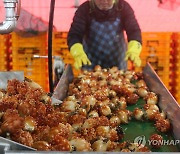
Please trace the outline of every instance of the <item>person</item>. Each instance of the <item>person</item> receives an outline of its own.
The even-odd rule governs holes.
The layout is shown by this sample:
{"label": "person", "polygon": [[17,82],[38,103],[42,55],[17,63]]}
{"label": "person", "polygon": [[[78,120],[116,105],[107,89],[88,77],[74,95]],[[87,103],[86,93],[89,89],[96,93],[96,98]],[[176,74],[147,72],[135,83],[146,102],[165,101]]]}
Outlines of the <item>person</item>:
{"label": "person", "polygon": [[[141,30],[133,11],[132,7],[124,0],[90,0],[92,1],[87,1],[80,5],[75,14],[73,18],[73,21],[69,30],[67,40],[69,49],[74,59],[74,65],[76,69],[80,69],[83,66],[84,69],[93,69],[96,65],[100,65],[103,68],[110,68],[116,66],[120,69],[127,69],[127,60],[131,60],[136,66],[141,66],[141,60],[139,56],[142,48]],[[125,39],[125,31],[127,35],[127,39]]]}

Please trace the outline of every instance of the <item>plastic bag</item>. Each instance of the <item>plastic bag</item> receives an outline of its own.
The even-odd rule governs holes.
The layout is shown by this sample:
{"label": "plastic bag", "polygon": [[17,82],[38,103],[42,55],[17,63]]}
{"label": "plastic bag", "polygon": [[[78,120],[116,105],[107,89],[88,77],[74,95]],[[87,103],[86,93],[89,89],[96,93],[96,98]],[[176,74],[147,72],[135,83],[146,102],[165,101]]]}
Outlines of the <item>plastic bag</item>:
{"label": "plastic bag", "polygon": [[42,33],[44,33],[48,31],[48,22],[44,21],[40,18],[35,16],[27,11],[23,9],[21,9],[20,17],[19,17],[16,27],[14,31],[20,35],[20,36],[25,37],[29,37],[41,34]]}

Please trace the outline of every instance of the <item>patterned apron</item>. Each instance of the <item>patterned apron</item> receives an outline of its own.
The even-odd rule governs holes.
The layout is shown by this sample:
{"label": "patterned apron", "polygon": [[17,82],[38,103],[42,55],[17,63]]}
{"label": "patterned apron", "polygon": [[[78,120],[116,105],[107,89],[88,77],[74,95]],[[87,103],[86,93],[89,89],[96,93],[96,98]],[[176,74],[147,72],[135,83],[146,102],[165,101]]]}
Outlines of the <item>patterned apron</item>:
{"label": "patterned apron", "polygon": [[120,69],[126,69],[127,65],[125,61],[124,60],[126,48],[126,45],[123,32],[122,30],[120,22],[121,22],[119,18],[116,18],[116,20],[112,21],[99,22],[93,19],[92,20],[91,22],[89,36],[84,43],[84,49],[88,57],[92,63],[92,65],[90,66],[84,66],[83,69],[93,69],[95,65],[99,65],[103,68],[110,68],[114,66],[116,66]]}

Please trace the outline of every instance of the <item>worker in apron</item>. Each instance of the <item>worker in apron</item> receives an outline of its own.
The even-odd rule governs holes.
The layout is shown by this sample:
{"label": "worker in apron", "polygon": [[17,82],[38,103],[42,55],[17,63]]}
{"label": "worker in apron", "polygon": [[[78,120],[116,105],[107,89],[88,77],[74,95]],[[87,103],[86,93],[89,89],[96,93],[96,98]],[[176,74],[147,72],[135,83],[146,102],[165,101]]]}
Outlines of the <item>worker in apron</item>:
{"label": "worker in apron", "polygon": [[[138,23],[135,17],[134,12],[130,5],[126,1],[122,0],[91,0],[83,3],[77,10],[73,19],[68,35],[68,45],[71,53],[75,60],[74,65],[76,69],[84,68],[87,69],[93,69],[96,65],[100,65],[103,68],[110,68],[116,66],[120,69],[127,69],[127,59],[131,60],[136,66],[141,66],[141,60],[139,56],[142,48],[141,43],[142,43],[141,36],[141,31]],[[127,38],[124,37],[126,33]]]}

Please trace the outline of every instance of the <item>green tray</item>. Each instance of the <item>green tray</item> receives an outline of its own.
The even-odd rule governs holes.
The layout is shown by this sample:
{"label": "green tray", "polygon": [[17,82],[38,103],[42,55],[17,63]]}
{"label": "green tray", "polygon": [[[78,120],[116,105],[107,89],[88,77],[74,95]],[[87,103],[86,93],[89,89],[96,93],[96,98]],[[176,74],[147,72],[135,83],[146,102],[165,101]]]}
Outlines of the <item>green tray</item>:
{"label": "green tray", "polygon": [[[163,140],[169,141],[175,141],[175,139],[173,136],[172,132],[166,133],[162,133],[157,131],[156,127],[154,126],[154,122],[146,120],[147,121],[140,121],[133,119],[131,120],[130,120],[128,124],[122,124],[121,127],[122,127],[125,134],[123,140],[123,141],[127,141],[134,142],[134,139],[140,136],[145,136],[146,142],[146,146],[149,147],[152,152],[178,152],[180,151],[180,147],[179,149],[178,145],[173,145],[172,142],[169,142],[172,144],[166,145],[168,144],[162,145],[159,149],[155,148],[152,148],[149,144],[148,140],[152,134],[156,133],[162,136],[163,138]],[[145,103],[145,101],[144,100],[140,98],[137,103],[138,104],[132,105],[127,107],[128,110],[133,111],[136,107],[141,108],[142,108]]]}

